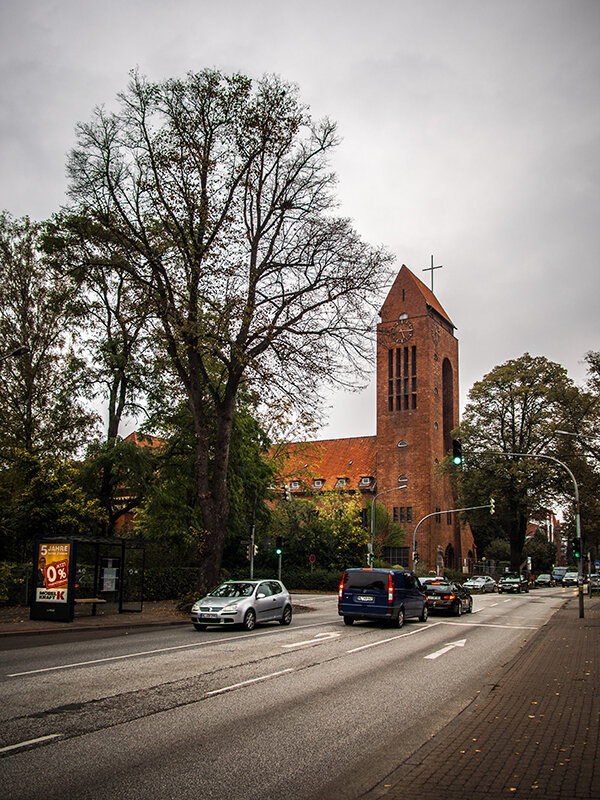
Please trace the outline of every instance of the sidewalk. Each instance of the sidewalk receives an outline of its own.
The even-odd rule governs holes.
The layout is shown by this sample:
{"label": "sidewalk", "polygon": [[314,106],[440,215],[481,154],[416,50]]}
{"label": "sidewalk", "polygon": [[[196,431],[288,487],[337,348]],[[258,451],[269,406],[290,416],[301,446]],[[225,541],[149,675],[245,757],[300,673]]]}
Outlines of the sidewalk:
{"label": "sidewalk", "polygon": [[600,598],[585,596],[584,601],[584,618],[580,619],[578,597],[569,600],[535,636],[503,673],[496,685],[487,687],[467,708],[364,797],[368,800],[495,800],[499,798],[536,798],[540,800],[597,800],[600,796]]}
{"label": "sidewalk", "polygon": [[96,615],[91,615],[91,607],[84,608],[81,612],[77,611],[73,622],[57,622],[50,620],[29,620],[29,607],[0,608],[0,649],[2,638],[12,636],[41,634],[40,635],[62,632],[102,629],[121,629],[149,627],[163,627],[180,624],[190,624],[189,615],[178,611],[174,602],[144,602],[142,612],[118,613],[116,606],[98,606]]}

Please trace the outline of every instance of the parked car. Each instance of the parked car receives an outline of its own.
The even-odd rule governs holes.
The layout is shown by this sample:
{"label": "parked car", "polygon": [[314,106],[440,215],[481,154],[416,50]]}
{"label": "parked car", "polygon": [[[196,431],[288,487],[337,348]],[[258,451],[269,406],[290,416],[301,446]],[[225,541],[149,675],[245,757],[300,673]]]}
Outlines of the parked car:
{"label": "parked car", "polygon": [[535,585],[538,587],[552,587],[556,585],[556,582],[552,575],[548,573],[544,573],[537,576],[535,580]]}
{"label": "parked car", "polygon": [[444,611],[459,616],[463,613],[472,613],[473,601],[468,589],[457,583],[452,582],[446,579],[441,578],[428,582],[424,587],[424,591],[427,598],[427,604],[430,612],[435,611]]}
{"label": "parked car", "polygon": [[529,585],[526,577],[518,574],[506,574],[499,579],[498,588],[499,593],[520,593],[522,592],[529,593]]}
{"label": "parked car", "polygon": [[220,585],[193,605],[191,611],[191,621],[196,630],[204,630],[208,627],[232,627],[238,625],[249,631],[254,629],[257,623],[276,621],[283,625],[290,625],[292,618],[292,605],[289,593],[280,580],[268,580],[252,581],[229,581]]}
{"label": "parked car", "polygon": [[596,573],[592,573],[589,577],[589,589],[590,593],[594,591],[600,591],[600,574]]}
{"label": "parked car", "polygon": [[471,592],[475,591],[484,593],[487,592],[495,592],[497,589],[497,582],[490,576],[475,576],[464,581],[463,586]]}
{"label": "parked car", "polygon": [[562,583],[563,586],[577,586],[579,581],[579,576],[578,572],[570,571],[571,572],[566,572],[563,578]]}
{"label": "parked car", "polygon": [[562,585],[563,580],[564,576],[568,571],[568,567],[555,567],[552,572],[552,577],[555,581],[557,585]]}
{"label": "parked car", "polygon": [[386,622],[396,627],[402,627],[405,618],[414,617],[426,622],[428,614],[427,601],[419,580],[414,573],[405,570],[360,568],[346,569],[339,585],[338,600],[338,613],[343,617],[345,625],[351,625],[357,620],[372,620]]}

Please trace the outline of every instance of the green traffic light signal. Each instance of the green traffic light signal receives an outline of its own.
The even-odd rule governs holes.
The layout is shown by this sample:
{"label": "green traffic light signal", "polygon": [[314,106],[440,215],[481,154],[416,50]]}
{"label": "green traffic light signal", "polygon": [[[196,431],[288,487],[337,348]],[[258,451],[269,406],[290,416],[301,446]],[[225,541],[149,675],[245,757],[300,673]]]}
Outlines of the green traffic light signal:
{"label": "green traffic light signal", "polygon": [[452,458],[453,464],[457,465],[461,465],[463,460],[462,453],[462,445],[461,440],[455,439],[452,442],[453,455]]}
{"label": "green traffic light signal", "polygon": [[573,543],[573,557],[577,559],[581,558],[582,550],[582,545],[581,538],[576,538]]}

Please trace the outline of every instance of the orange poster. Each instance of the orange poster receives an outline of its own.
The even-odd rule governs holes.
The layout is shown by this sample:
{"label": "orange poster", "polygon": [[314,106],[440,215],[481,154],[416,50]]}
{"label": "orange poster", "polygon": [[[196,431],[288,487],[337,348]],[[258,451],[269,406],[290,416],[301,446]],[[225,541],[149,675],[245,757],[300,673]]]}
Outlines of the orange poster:
{"label": "orange poster", "polygon": [[38,553],[38,564],[36,584],[36,602],[66,603],[68,594],[68,580],[70,549],[70,543],[40,543]]}

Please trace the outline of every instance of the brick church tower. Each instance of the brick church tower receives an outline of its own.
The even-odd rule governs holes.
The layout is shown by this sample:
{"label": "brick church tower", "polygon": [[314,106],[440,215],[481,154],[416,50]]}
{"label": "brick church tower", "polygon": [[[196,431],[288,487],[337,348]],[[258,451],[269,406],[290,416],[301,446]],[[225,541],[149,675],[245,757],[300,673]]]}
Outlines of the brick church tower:
{"label": "brick church tower", "polygon": [[[433,512],[446,512],[456,507],[448,478],[438,474],[437,467],[452,445],[451,431],[459,424],[458,346],[453,323],[431,290],[403,265],[381,309],[381,321],[377,328],[377,406],[376,469],[378,504],[385,506],[393,520],[401,524],[411,537],[406,543],[412,550],[412,534],[419,521]],[[469,526],[461,524],[458,514],[439,513],[420,524],[416,537],[418,557],[432,569],[444,566],[463,571],[475,557],[472,535]],[[387,492],[404,483],[406,488]]]}
{"label": "brick church tower", "polygon": [[440,572],[444,567],[470,573],[476,554],[472,534],[468,525],[462,524],[458,514],[450,513],[456,506],[448,477],[439,474],[438,466],[452,445],[451,432],[459,423],[458,346],[453,323],[432,292],[404,265],[398,274],[380,311],[381,321],[377,327],[377,420],[376,435],[310,442],[288,443],[285,447],[288,457],[285,474],[280,475],[281,482],[287,484],[291,497],[312,496],[318,504],[318,493],[337,492],[361,495],[365,525],[368,520],[368,507],[374,499],[377,507],[383,506],[406,534],[403,547],[383,547],[382,556],[386,563],[413,567],[412,542],[417,524],[416,547],[422,567]]}

